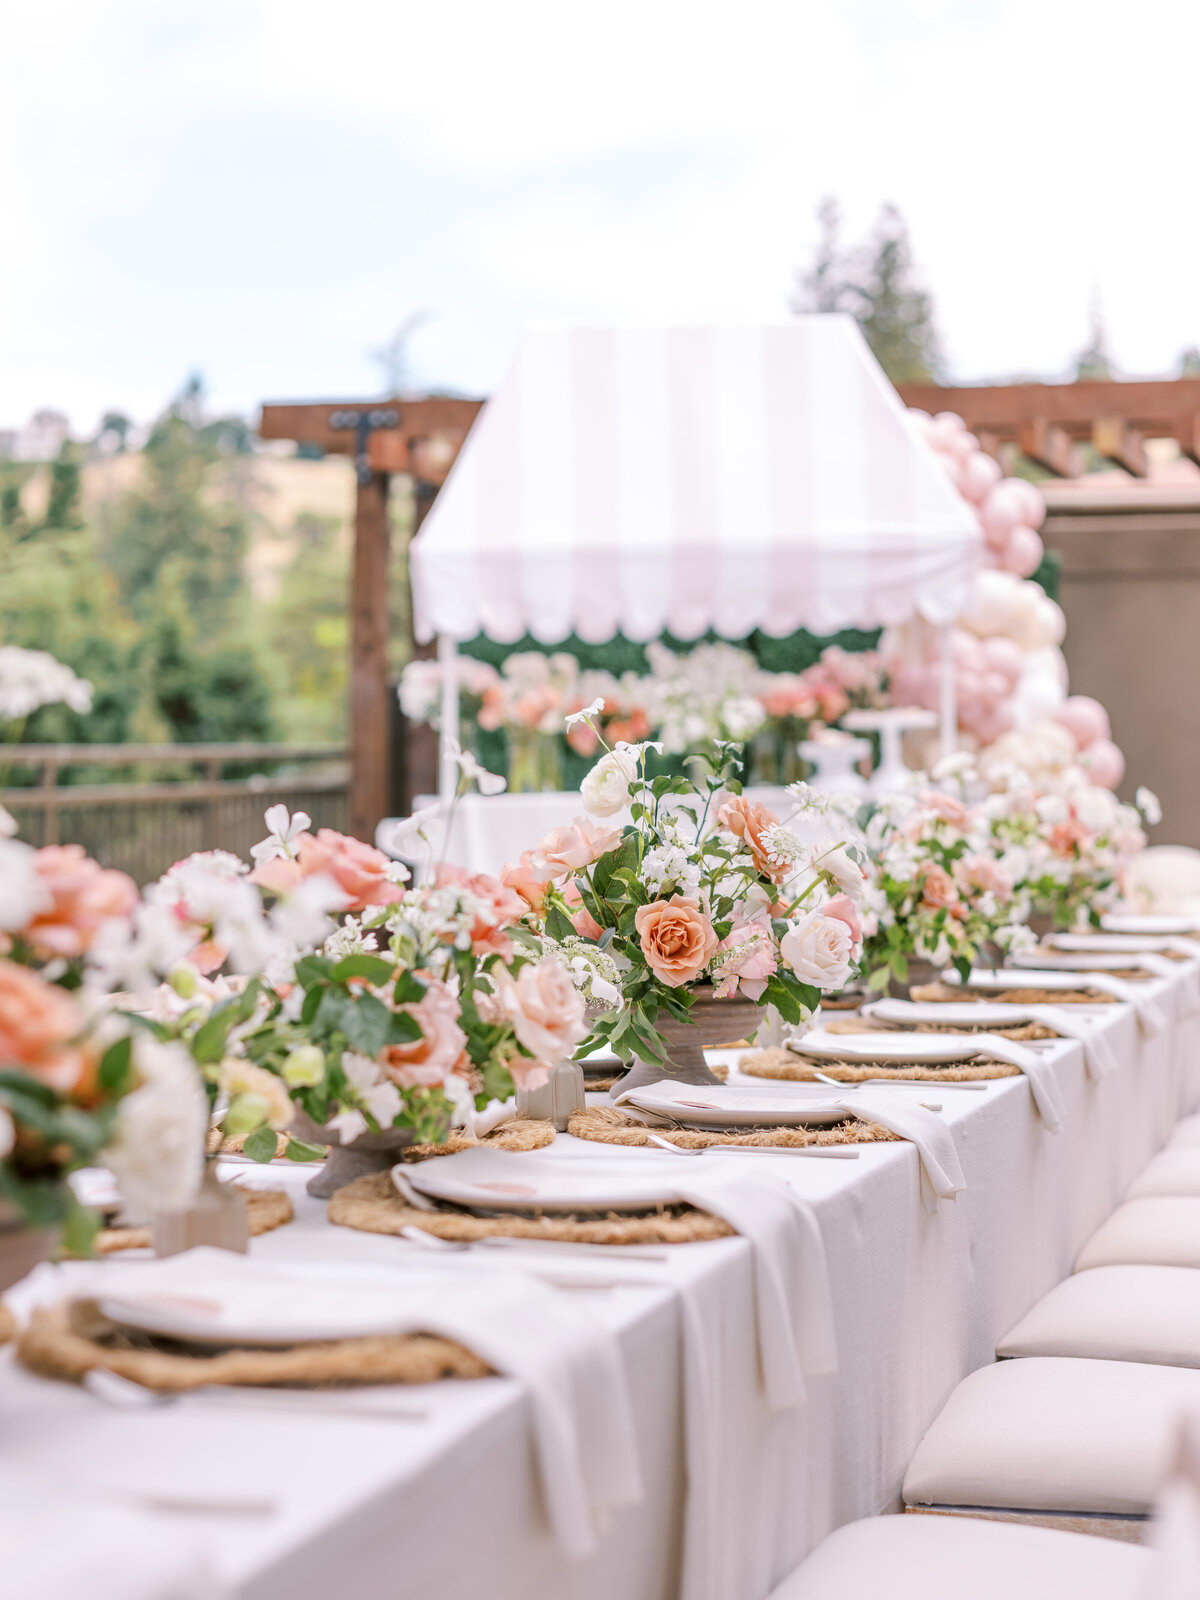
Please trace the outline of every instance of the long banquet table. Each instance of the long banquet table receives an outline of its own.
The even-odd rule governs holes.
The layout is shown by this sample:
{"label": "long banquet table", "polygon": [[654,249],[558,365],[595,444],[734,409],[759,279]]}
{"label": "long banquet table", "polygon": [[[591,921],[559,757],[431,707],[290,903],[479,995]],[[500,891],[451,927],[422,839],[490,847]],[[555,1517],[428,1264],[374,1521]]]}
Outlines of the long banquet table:
{"label": "long banquet table", "polygon": [[[720,1360],[708,1399],[720,1470],[710,1509],[715,1534],[703,1573],[693,1563],[689,1597],[759,1600],[829,1531],[848,1520],[897,1508],[902,1475],[921,1435],[961,1377],[992,1359],[996,1340],[1070,1268],[1081,1245],[1119,1201],[1124,1187],[1163,1142],[1174,1121],[1200,1103],[1200,1029],[1187,972],[1147,984],[1172,1020],[1158,1036],[1143,1038],[1128,1004],[1097,1006],[1087,1013],[1110,1040],[1119,1066],[1099,1083],[1088,1077],[1081,1043],[1059,1040],[1046,1050],[1062,1095],[1063,1130],[1052,1136],[1037,1117],[1025,1078],[991,1080],[984,1092],[936,1091],[957,1145],[968,1187],[930,1217],[921,1204],[916,1147],[904,1142],[861,1146],[855,1162],[726,1155],[727,1162],[768,1163],[814,1206],[828,1255],[839,1350],[838,1373],[810,1379],[806,1403],[770,1414],[759,1391],[749,1245],[739,1238],[663,1249],[666,1261],[620,1260],[620,1276],[643,1281],[580,1291],[617,1336],[629,1373],[646,1489],[642,1504],[615,1514],[595,1556],[572,1563],[558,1552],[542,1509],[523,1393],[501,1377],[388,1392],[404,1416],[394,1420],[217,1408],[195,1399],[139,1414],[109,1409],[82,1391],[31,1376],[6,1356],[0,1364],[0,1481],[13,1474],[54,1494],[220,1486],[224,1494],[274,1502],[263,1514],[137,1513],[148,1529],[202,1544],[234,1598],[302,1600],[334,1593],[353,1600],[408,1594],[439,1600],[661,1600],[679,1594],[688,1456],[680,1288],[700,1302]],[[290,1187],[297,1220],[251,1246],[262,1260],[411,1261],[415,1245],[333,1227],[302,1188],[308,1174],[278,1165],[254,1171],[254,1182]]]}

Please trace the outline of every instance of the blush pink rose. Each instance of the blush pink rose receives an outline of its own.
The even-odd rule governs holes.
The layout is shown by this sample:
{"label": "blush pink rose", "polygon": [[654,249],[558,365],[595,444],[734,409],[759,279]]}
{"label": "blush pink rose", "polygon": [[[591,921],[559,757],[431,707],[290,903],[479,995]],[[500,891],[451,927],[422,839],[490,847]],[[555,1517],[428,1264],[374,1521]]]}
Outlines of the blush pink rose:
{"label": "blush pink rose", "polygon": [[1091,836],[1082,823],[1072,818],[1054,825],[1048,836],[1048,844],[1053,853],[1063,858],[1073,856],[1078,848],[1088,842]]}
{"label": "blush pink rose", "polygon": [[305,832],[295,840],[296,859],[275,858],[260,865],[249,875],[252,882],[277,894],[285,894],[304,879],[324,873],[334,880],[347,897],[346,911],[359,912],[373,905],[385,905],[395,902],[400,896],[399,886],[387,875],[392,862],[381,851],[359,840],[324,827],[314,836]]}
{"label": "blush pink rose", "polygon": [[864,935],[857,908],[849,896],[845,894],[838,894],[826,901],[820,908],[824,915],[844,922],[850,930],[852,938],[857,944]]}
{"label": "blush pink rose", "polygon": [[585,817],[576,817],[570,824],[554,829],[539,842],[531,853],[531,865],[543,882],[568,876],[585,868],[618,844],[621,837],[621,829],[606,826]]}
{"label": "blush pink rose", "polygon": [[954,863],[954,877],[964,888],[990,892],[1002,900],[1011,898],[1014,886],[1010,877],[993,858],[977,854],[967,854]]}
{"label": "blush pink rose", "polygon": [[546,957],[540,963],[523,965],[516,977],[506,976],[499,991],[517,1039],[541,1064],[557,1062],[567,1057],[589,1032],[583,1000],[562,963],[553,957]]}
{"label": "blush pink rose", "polygon": [[63,1093],[79,1088],[89,1069],[88,1057],[75,1042],[83,1028],[83,1018],[70,994],[30,969],[0,957],[0,1065],[19,1068]]}
{"label": "blush pink rose", "polygon": [[714,994],[719,998],[731,998],[739,988],[751,999],[759,1000],[766,988],[767,981],[778,967],[770,928],[764,918],[746,918],[739,906],[735,911],[731,931],[720,943],[713,959]]}
{"label": "blush pink rose", "polygon": [[458,1002],[447,986],[439,980],[431,980],[421,1000],[401,1008],[414,1017],[422,1031],[422,1038],[411,1043],[387,1046],[379,1058],[388,1076],[401,1088],[434,1087],[444,1082],[460,1063],[466,1046],[466,1035],[459,1024],[460,1012]]}
{"label": "blush pink rose", "polygon": [[477,903],[471,934],[473,953],[478,956],[498,954],[508,959],[512,954],[513,946],[506,930],[520,921],[527,911],[526,903],[512,888],[487,874],[471,874],[461,868],[444,864],[437,869],[436,882],[439,887],[450,885],[466,891]]}
{"label": "blush pink rose", "polygon": [[919,804],[928,813],[961,831],[965,830],[970,820],[969,808],[960,800],[952,796],[936,791],[923,791],[919,798]]}
{"label": "blush pink rose", "polygon": [[701,910],[697,900],[676,894],[668,900],[659,900],[638,908],[635,917],[635,927],[647,965],[660,981],[673,988],[695,980],[712,959],[719,942],[710,920]]}
{"label": "blush pink rose", "polygon": [[731,832],[747,846],[759,871],[773,881],[780,882],[787,874],[788,866],[772,863],[763,841],[763,832],[780,821],[775,813],[759,803],[749,801],[743,796],[727,796],[717,809],[716,823]]}
{"label": "blush pink rose", "polygon": [[572,880],[563,891],[563,897],[568,905],[574,908],[570,917],[572,925],[579,936],[596,942],[601,938],[603,930],[583,903],[581,893],[576,882]]}
{"label": "blush pink rose", "polygon": [[134,881],[122,872],[104,868],[87,856],[81,844],[44,846],[35,855],[35,869],[52,902],[48,909],[36,916],[23,932],[40,957],[79,957],[89,948],[99,927],[108,920],[129,918],[140,897]]}
{"label": "blush pink rose", "polygon": [[525,851],[521,855],[518,863],[506,863],[501,872],[501,882],[520,896],[529,910],[540,914],[544,903],[547,880],[538,876],[534,868],[532,851]]}

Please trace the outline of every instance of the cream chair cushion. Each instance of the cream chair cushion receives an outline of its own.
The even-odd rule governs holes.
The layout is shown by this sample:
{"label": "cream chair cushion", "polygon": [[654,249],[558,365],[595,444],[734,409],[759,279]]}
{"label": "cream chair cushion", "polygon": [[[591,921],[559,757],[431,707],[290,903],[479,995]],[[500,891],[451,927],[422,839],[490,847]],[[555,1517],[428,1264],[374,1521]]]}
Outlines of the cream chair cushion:
{"label": "cream chair cushion", "polygon": [[1079,1272],[1051,1290],[997,1345],[997,1355],[1002,1358],[1045,1356],[1078,1357],[1200,1368],[1200,1273],[1186,1268],[1122,1264]]}
{"label": "cream chair cushion", "polygon": [[908,1506],[938,1505],[1131,1517],[1147,1514],[1172,1451],[1179,1413],[1200,1404],[1200,1370],[1103,1360],[1034,1357],[999,1363],[976,1371],[959,1384],[917,1448],[904,1482],[903,1497]]}
{"label": "cream chair cushion", "polygon": [[1182,1147],[1200,1148],[1200,1114],[1195,1114],[1184,1118],[1177,1124],[1167,1141],[1167,1149]]}
{"label": "cream chair cushion", "polygon": [[1200,1197],[1171,1197],[1135,1198],[1120,1205],[1085,1245],[1075,1265],[1076,1272],[1109,1265],[1140,1264],[1200,1268]]}
{"label": "cream chair cushion", "polygon": [[1191,1148],[1181,1146],[1163,1150],[1151,1160],[1125,1192],[1125,1200],[1148,1197],[1167,1196],[1180,1196],[1200,1198],[1200,1146]]}
{"label": "cream chair cushion", "polygon": [[769,1600],[998,1600],[1063,1600],[1077,1595],[1092,1600],[1145,1600],[1156,1559],[1146,1549],[1072,1533],[958,1517],[924,1516],[885,1516],[849,1524],[837,1530],[794,1572],[773,1591]]}

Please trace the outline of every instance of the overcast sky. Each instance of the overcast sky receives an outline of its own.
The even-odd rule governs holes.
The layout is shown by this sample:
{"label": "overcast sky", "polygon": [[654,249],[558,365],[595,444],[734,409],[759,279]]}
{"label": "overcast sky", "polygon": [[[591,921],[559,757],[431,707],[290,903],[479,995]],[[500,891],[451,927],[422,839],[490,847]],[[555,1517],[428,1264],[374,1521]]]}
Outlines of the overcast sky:
{"label": "overcast sky", "polygon": [[881,201],[895,200],[908,219],[954,377],[1061,372],[1087,337],[1089,299],[1099,293],[1114,358],[1128,374],[1171,373],[1184,345],[1200,342],[1200,220],[1196,176],[1200,94],[1200,5],[1180,0],[677,0],[35,0],[0,0],[0,426],[54,404],[82,431],[110,406],[148,419],[193,369],[203,372],[215,407],[252,411],[262,399],[377,394],[383,378],[371,355],[411,313],[428,313],[410,343],[413,382],[483,393],[497,380],[526,317],[769,320],[785,313],[793,269],[811,255],[818,198],[839,195],[852,238],[865,233]]}

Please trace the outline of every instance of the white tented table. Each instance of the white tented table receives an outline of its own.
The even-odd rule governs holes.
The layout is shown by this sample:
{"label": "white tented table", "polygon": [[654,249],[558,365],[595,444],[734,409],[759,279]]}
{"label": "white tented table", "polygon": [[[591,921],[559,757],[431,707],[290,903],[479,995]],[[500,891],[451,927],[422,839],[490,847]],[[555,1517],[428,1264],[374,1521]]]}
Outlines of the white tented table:
{"label": "white tented table", "polygon": [[[134,1415],[107,1409],[83,1393],[0,1363],[0,1473],[45,1482],[48,1502],[64,1482],[77,1490],[201,1486],[277,1500],[272,1515],[141,1515],[147,1529],[202,1541],[237,1600],[393,1599],[400,1592],[440,1600],[665,1600],[678,1594],[686,1445],[678,1284],[703,1297],[709,1334],[721,1352],[711,1421],[720,1429],[719,1537],[706,1592],[714,1600],[758,1600],[837,1524],[897,1507],[902,1476],[919,1438],[962,1376],[992,1359],[995,1343],[1071,1266],[1076,1254],[1180,1116],[1200,1103],[1200,1026],[1187,1009],[1184,974],[1148,984],[1174,1020],[1157,1038],[1141,1039],[1131,1008],[1119,1003],[1090,1011],[1111,1042],[1120,1066],[1099,1084],[1088,1079],[1079,1043],[1064,1040],[1047,1052],[1061,1091],[1065,1126],[1055,1137],[1041,1125],[1024,1078],[994,1080],[983,1093],[940,1092],[966,1175],[967,1189],[930,1218],[920,1203],[916,1149],[906,1142],[861,1147],[857,1162],[723,1157],[770,1164],[814,1205],[830,1260],[840,1362],[838,1374],[812,1380],[805,1405],[769,1416],[759,1393],[748,1245],[738,1239],[675,1248],[665,1263],[622,1264],[646,1283],[588,1292],[596,1314],[616,1331],[629,1370],[647,1491],[643,1504],[615,1516],[597,1557],[571,1565],[551,1541],[541,1509],[523,1395],[501,1378],[405,1390],[395,1403],[422,1416],[397,1422],[206,1408],[199,1400]],[[397,1262],[405,1242],[332,1228],[301,1188],[306,1174],[271,1168],[258,1181],[286,1181],[297,1197],[297,1222],[254,1243],[255,1255]]]}

